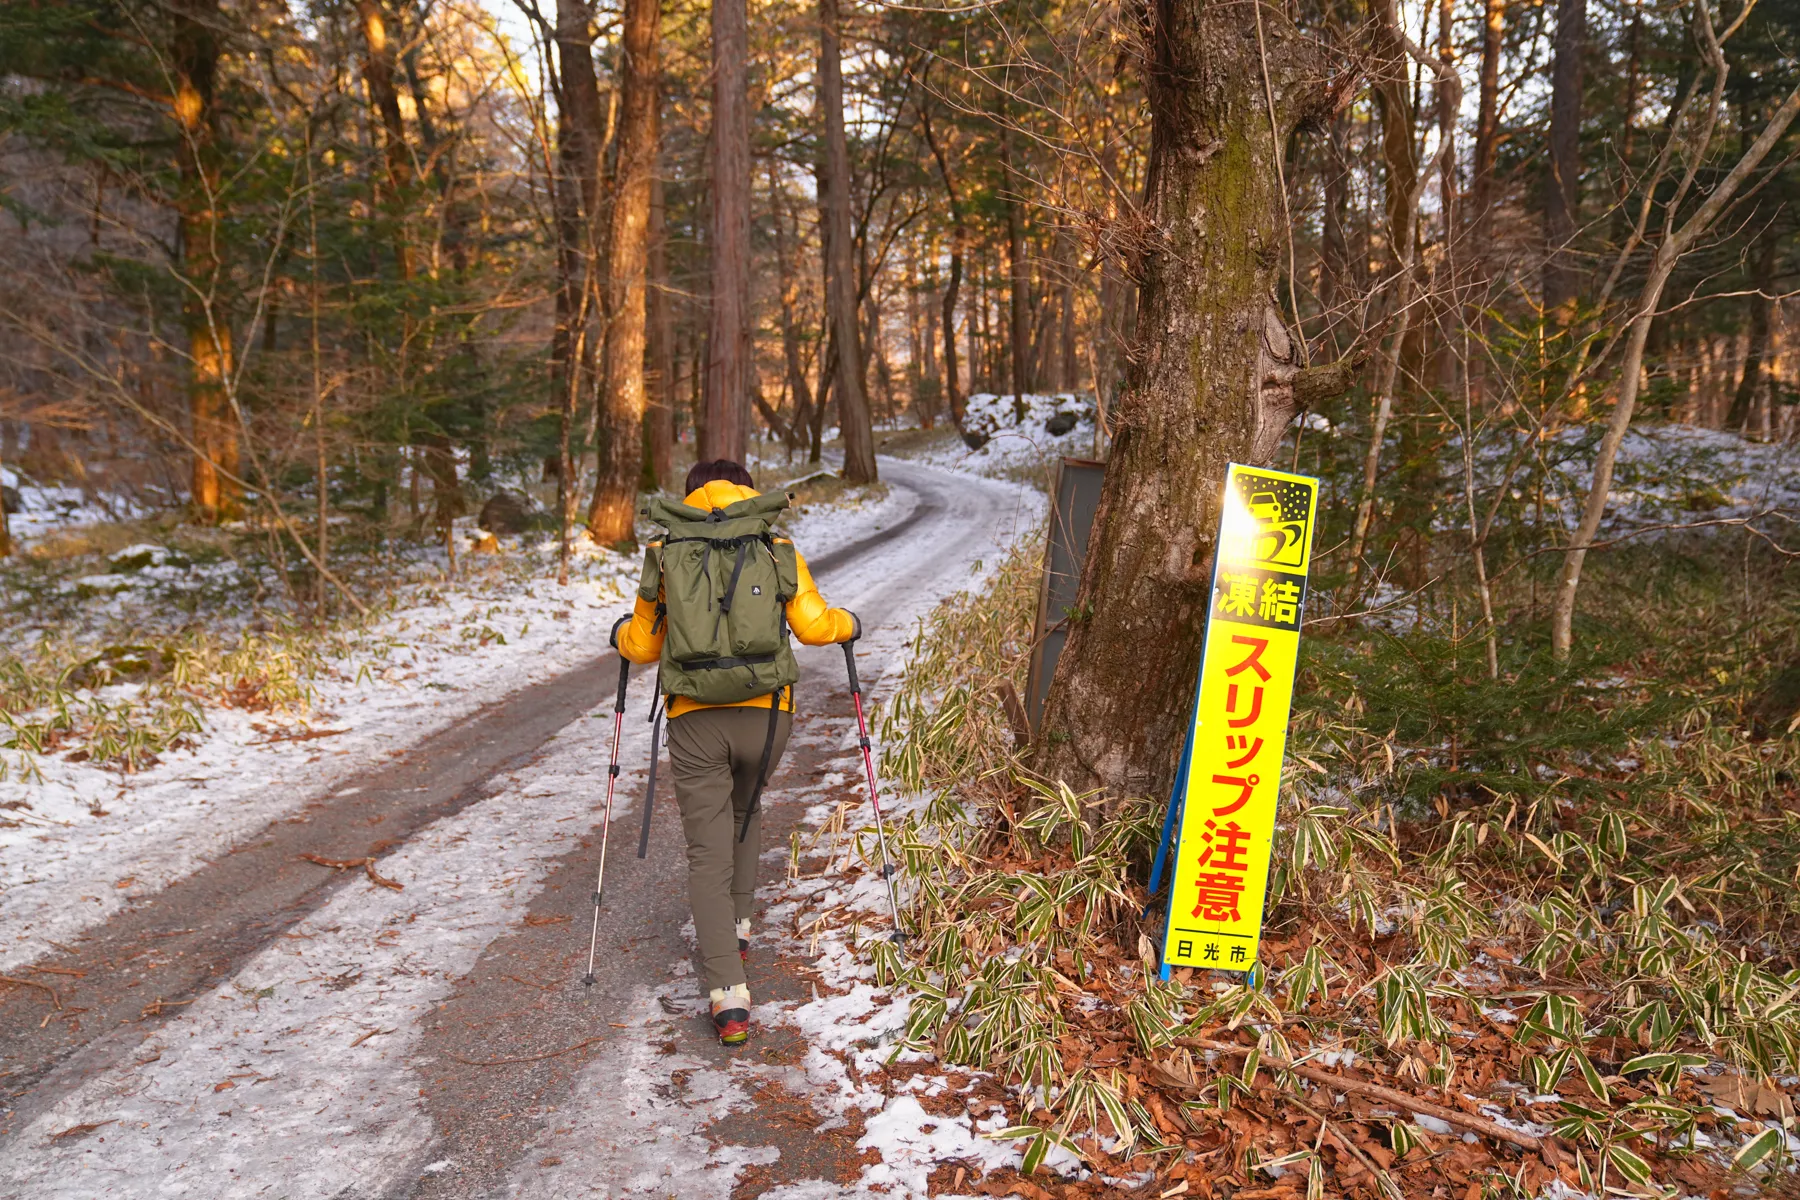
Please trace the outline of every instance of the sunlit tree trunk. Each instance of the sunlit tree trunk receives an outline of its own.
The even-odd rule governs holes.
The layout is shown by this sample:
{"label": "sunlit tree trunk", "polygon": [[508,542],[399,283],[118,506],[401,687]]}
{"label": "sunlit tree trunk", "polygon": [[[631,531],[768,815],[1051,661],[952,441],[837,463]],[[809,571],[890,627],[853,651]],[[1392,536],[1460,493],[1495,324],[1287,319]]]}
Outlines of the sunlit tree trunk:
{"label": "sunlit tree trunk", "polygon": [[749,301],[751,164],[747,88],[748,38],[746,0],[715,0],[710,9],[713,59],[710,204],[712,213],[710,255],[711,301],[705,356],[704,393],[705,416],[699,448],[699,458],[741,461],[746,457],[752,377]]}
{"label": "sunlit tree trunk", "polygon": [[171,9],[174,25],[170,56],[175,92],[172,108],[180,139],[177,155],[179,178],[178,214],[184,279],[182,317],[189,358],[188,401],[193,449],[189,501],[195,518],[207,524],[236,515],[240,505],[238,484],[239,430],[230,409],[227,390],[234,367],[231,329],[218,290],[223,269],[216,89],[222,17],[216,0],[185,0]]}
{"label": "sunlit tree trunk", "polygon": [[1167,794],[1190,707],[1208,606],[1211,561],[1227,462],[1267,462],[1299,405],[1345,385],[1348,370],[1336,363],[1302,371],[1275,297],[1288,238],[1276,161],[1299,123],[1328,113],[1333,99],[1317,82],[1333,75],[1320,42],[1300,36],[1275,7],[1264,9],[1267,61],[1276,108],[1272,122],[1265,103],[1257,32],[1240,7],[1211,0],[1173,0],[1147,9],[1146,87],[1152,117],[1145,217],[1160,237],[1135,266],[1141,289],[1132,366],[1115,418],[1115,437],[1069,633],[1034,744],[1036,768],[1079,789],[1104,786],[1114,795]]}
{"label": "sunlit tree trunk", "polygon": [[391,226],[398,273],[403,281],[411,281],[415,272],[413,249],[404,229],[405,192],[414,177],[396,82],[396,47],[393,40],[398,27],[378,0],[358,0],[357,11],[365,44],[364,79],[382,131],[385,176],[382,197]]}
{"label": "sunlit tree trunk", "polygon": [[1494,199],[1494,174],[1498,143],[1499,65],[1504,40],[1507,0],[1483,0],[1483,28],[1478,87],[1478,108],[1470,189],[1471,240],[1473,253],[1484,261],[1490,253],[1489,235]]}
{"label": "sunlit tree trunk", "polygon": [[823,119],[824,144],[820,167],[827,305],[837,351],[834,376],[844,454],[843,477],[851,483],[873,482],[877,475],[869,405],[865,390],[850,209],[850,185],[847,143],[844,123],[838,0],[820,0],[819,13],[821,39],[819,101]]}
{"label": "sunlit tree trunk", "polygon": [[588,516],[590,536],[603,545],[632,540],[641,473],[645,408],[646,275],[649,249],[651,195],[658,148],[658,48],[659,0],[626,0],[623,21],[618,151],[610,216],[604,365],[605,379],[601,397],[597,484]]}

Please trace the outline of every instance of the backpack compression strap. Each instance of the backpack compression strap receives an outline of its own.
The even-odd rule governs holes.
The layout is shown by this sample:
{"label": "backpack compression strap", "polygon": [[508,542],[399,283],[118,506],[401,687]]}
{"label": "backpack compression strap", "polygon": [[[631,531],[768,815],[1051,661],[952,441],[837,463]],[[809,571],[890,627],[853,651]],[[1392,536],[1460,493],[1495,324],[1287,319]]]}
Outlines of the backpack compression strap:
{"label": "backpack compression strap", "polygon": [[[761,795],[766,784],[773,745],[777,731],[780,712],[781,693],[779,689],[771,694],[770,717],[760,762],[756,784],[740,830],[739,843],[746,841],[750,822],[759,810]],[[792,688],[790,684],[788,689],[790,704],[792,700]]]}

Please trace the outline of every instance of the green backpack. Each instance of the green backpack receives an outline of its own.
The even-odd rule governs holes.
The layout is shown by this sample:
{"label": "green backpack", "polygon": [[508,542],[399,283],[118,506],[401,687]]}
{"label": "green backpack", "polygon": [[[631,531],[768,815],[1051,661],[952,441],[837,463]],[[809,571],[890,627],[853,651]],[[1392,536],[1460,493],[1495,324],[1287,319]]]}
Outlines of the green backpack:
{"label": "green backpack", "polygon": [[785,607],[798,591],[798,566],[793,544],[773,540],[771,520],[790,503],[783,493],[756,495],[710,511],[661,497],[652,500],[643,515],[668,531],[660,546],[652,543],[647,552],[638,596],[657,606],[657,625],[666,631],[660,666],[661,687],[667,695],[688,697],[703,704],[728,704],[772,693],[796,683],[799,669],[789,644]]}

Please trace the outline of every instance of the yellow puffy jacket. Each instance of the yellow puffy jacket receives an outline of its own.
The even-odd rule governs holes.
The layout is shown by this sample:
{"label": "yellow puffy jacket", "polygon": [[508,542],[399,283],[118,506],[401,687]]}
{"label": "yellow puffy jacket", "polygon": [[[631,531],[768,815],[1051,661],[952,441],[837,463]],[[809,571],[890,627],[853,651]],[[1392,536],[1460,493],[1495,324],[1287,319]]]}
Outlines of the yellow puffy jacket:
{"label": "yellow puffy jacket", "polygon": [[[819,591],[803,556],[796,549],[799,589],[786,606],[786,620],[794,636],[804,645],[819,646],[847,641],[855,632],[855,618],[846,610],[829,607]],[[620,630],[619,647],[624,657],[634,663],[647,664],[659,662],[665,633],[655,627],[656,605],[640,597],[636,600],[632,619]],[[685,504],[702,509],[723,508],[732,503],[760,494],[751,488],[717,479],[686,496]],[[705,705],[686,697],[670,697],[668,715],[671,720],[696,709],[714,707],[768,707],[776,700],[772,693],[727,705]],[[782,708],[792,712],[792,688],[782,691]],[[790,539],[779,537],[775,540],[792,543]]]}

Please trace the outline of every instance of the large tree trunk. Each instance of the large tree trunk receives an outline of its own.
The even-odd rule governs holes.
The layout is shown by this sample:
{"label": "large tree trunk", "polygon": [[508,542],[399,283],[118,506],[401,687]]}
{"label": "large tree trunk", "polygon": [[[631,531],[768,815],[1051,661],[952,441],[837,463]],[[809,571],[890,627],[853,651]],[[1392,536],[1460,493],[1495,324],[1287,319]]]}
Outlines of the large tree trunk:
{"label": "large tree trunk", "polygon": [[574,472],[572,436],[578,401],[587,372],[587,317],[581,205],[572,163],[574,139],[566,109],[558,120],[558,150],[550,183],[550,198],[557,240],[558,281],[550,353],[551,392],[558,407],[558,444],[556,468],[560,553],[559,578],[566,578],[575,496],[571,482]]}
{"label": "large tree trunk", "polygon": [[216,0],[186,0],[170,10],[175,24],[169,52],[176,86],[172,113],[178,127],[179,217],[184,281],[182,315],[189,356],[188,397],[193,455],[190,482],[190,503],[195,518],[209,524],[235,515],[239,507],[237,423],[231,413],[227,391],[234,367],[231,329],[217,290],[223,273],[216,84],[222,18]]}
{"label": "large tree trunk", "polygon": [[[1026,409],[1022,395],[1032,387],[1029,376],[1029,265],[1027,260],[1022,202],[1012,196],[1004,200],[1006,216],[1010,314],[1009,336],[1011,388],[1016,414],[1022,420]],[[1010,134],[1003,125],[1001,137],[1002,156],[1007,170],[1007,188],[1012,191],[1020,185],[1013,172]],[[1003,113],[1000,119],[1005,123],[1007,119]]]}
{"label": "large tree trunk", "polygon": [[1398,12],[1394,0],[1378,0],[1381,17],[1372,40],[1382,66],[1375,92],[1381,114],[1388,241],[1391,258],[1390,275],[1396,282],[1392,301],[1395,320],[1379,370],[1370,435],[1348,553],[1349,568],[1353,576],[1359,572],[1374,516],[1380,457],[1394,407],[1396,390],[1403,382],[1402,360],[1413,328],[1414,288],[1412,264],[1416,247],[1419,168],[1413,132],[1413,109],[1407,83],[1407,57],[1399,38]]}
{"label": "large tree trunk", "polygon": [[817,380],[816,396],[809,433],[809,463],[816,465],[822,461],[823,427],[830,395],[832,377],[835,371],[836,347],[835,337],[829,333],[829,319],[825,323],[827,328],[821,330],[820,341],[823,348]]}
{"label": "large tree trunk", "polygon": [[645,411],[646,272],[649,252],[651,195],[658,148],[658,48],[659,0],[626,0],[623,16],[620,121],[607,254],[608,270],[604,364],[605,382],[599,402],[598,477],[588,516],[590,537],[607,545],[632,540],[638,488],[642,477],[643,427]]}
{"label": "large tree trunk", "polygon": [[[938,165],[948,199],[952,228],[948,281],[942,301],[942,324],[944,351],[944,376],[947,406],[953,423],[961,430],[965,414],[964,393],[959,389],[956,338],[956,313],[963,272],[967,236],[962,206],[943,145],[933,130],[928,101],[921,104],[921,119],[928,144]],[[973,376],[974,361],[971,356],[970,367]]]}
{"label": "large tree trunk", "polygon": [[559,287],[552,350],[553,387],[559,405],[558,510],[560,537],[559,581],[566,582],[572,532],[578,498],[573,439],[581,399],[590,393],[594,352],[591,331],[597,312],[598,289],[594,216],[598,198],[598,169],[601,146],[601,108],[592,57],[590,12],[583,0],[558,0],[555,35],[560,86],[557,154],[551,194],[558,240]]}
{"label": "large tree trunk", "polygon": [[1583,110],[1583,58],[1586,48],[1586,0],[1558,0],[1552,71],[1549,144],[1549,169],[1546,176],[1544,200],[1544,233],[1546,248],[1542,287],[1545,314],[1564,326],[1573,318],[1572,307],[1577,295],[1578,275],[1565,250],[1576,234],[1580,176],[1580,128]]}
{"label": "large tree trunk", "polygon": [[1410,261],[1416,238],[1416,205],[1413,200],[1419,169],[1413,106],[1408,79],[1408,58],[1396,35],[1399,17],[1395,0],[1375,0],[1384,17],[1375,27],[1371,43],[1379,64],[1374,93],[1380,115],[1384,197],[1388,237],[1389,271],[1396,270],[1401,262]]}
{"label": "large tree trunk", "polygon": [[1748,342],[1743,368],[1725,424],[1726,428],[1745,432],[1761,382],[1763,368],[1771,348],[1772,313],[1777,301],[1773,293],[1777,240],[1772,223],[1759,238],[1752,266],[1752,285],[1757,292],[1749,298],[1750,314]]}
{"label": "large tree trunk", "polygon": [[[398,94],[397,59],[400,23],[380,0],[358,0],[356,9],[364,44],[363,80],[381,132],[384,170],[374,185],[393,253],[395,274],[402,287],[400,341],[395,349],[393,378],[381,381],[384,389],[404,395],[409,391],[409,365],[416,333],[408,291],[416,273],[416,258],[406,222],[409,189],[414,181],[413,164]],[[435,507],[441,515],[456,508],[454,491],[444,491],[434,469],[433,473]],[[454,459],[450,463],[451,481],[455,479]]]}
{"label": "large tree trunk", "polygon": [[1220,499],[1228,461],[1266,462],[1304,395],[1346,373],[1337,365],[1297,372],[1296,352],[1275,300],[1288,236],[1276,163],[1293,130],[1332,102],[1318,82],[1332,74],[1320,43],[1300,36],[1275,8],[1266,11],[1267,62],[1278,107],[1271,122],[1265,106],[1257,30],[1239,8],[1212,0],[1171,0],[1149,8],[1147,83],[1152,123],[1145,215],[1162,240],[1136,265],[1141,286],[1135,355],[1116,417],[1116,435],[1079,590],[1079,619],[1072,620],[1037,736],[1035,763],[1044,774],[1079,789],[1104,787],[1115,796],[1167,793],[1183,738],[1201,652]]}
{"label": "large tree trunk", "polygon": [[851,227],[848,154],[844,123],[838,0],[820,0],[819,11],[821,44],[819,101],[824,123],[824,148],[819,170],[824,217],[824,252],[828,311],[837,351],[834,374],[844,455],[843,477],[851,483],[868,483],[878,478],[869,407],[865,390]]}
{"label": "large tree trunk", "polygon": [[1319,298],[1325,325],[1329,329],[1346,319],[1337,309],[1356,294],[1355,274],[1346,226],[1351,194],[1351,170],[1348,145],[1350,116],[1340,113],[1330,123],[1323,167]]}
{"label": "large tree trunk", "polygon": [[704,418],[698,452],[700,459],[727,459],[742,462],[747,455],[751,381],[749,293],[750,180],[751,176],[747,67],[748,45],[746,0],[714,0],[711,9],[713,67],[711,155],[711,296],[704,379]]}
{"label": "large tree trunk", "polygon": [[[1465,292],[1469,300],[1462,319],[1475,331],[1486,331],[1486,285],[1492,276],[1494,251],[1492,238],[1496,157],[1499,141],[1499,65],[1503,47],[1508,0],[1483,0],[1483,28],[1478,76],[1478,100],[1469,201],[1465,209],[1467,245],[1462,268],[1469,285]],[[1471,397],[1478,402],[1486,390],[1488,364],[1480,355],[1462,366],[1468,372]]]}
{"label": "large tree trunk", "polygon": [[806,448],[813,414],[813,393],[801,357],[801,335],[795,310],[799,287],[798,277],[790,251],[781,185],[775,160],[771,157],[769,164],[772,218],[775,232],[776,252],[780,291],[780,305],[783,360],[787,389],[794,395],[795,411],[787,425],[790,456]]}
{"label": "large tree trunk", "polygon": [[676,387],[674,333],[670,308],[667,250],[666,209],[660,172],[653,173],[650,216],[650,241],[647,342],[652,371],[646,419],[646,468],[644,486],[648,491],[670,486],[675,435],[674,423]]}
{"label": "large tree trunk", "polygon": [[399,278],[410,282],[416,270],[410,241],[404,230],[405,193],[414,178],[396,81],[397,50],[388,12],[377,0],[358,0],[357,10],[365,45],[364,80],[382,130],[385,172],[382,200],[390,223]]}
{"label": "large tree trunk", "polygon": [[[418,259],[406,219],[416,172],[400,104],[398,44],[402,21],[379,0],[358,0],[357,10],[365,45],[364,78],[382,133],[385,175],[378,189],[388,222],[397,276],[404,288],[411,284],[418,272]],[[417,435],[427,476],[431,479],[434,527],[446,538],[455,520],[466,508],[453,447],[440,426]],[[410,390],[411,360],[415,354],[429,358],[429,347],[421,353],[415,347],[419,332],[408,296],[402,299],[402,320],[396,357],[396,379],[389,384],[403,395]],[[426,109],[421,102],[415,105],[421,133],[431,140]],[[425,413],[423,422],[431,427],[433,418]],[[415,101],[421,95],[415,86]]]}
{"label": "large tree trunk", "polygon": [[1471,222],[1473,253],[1484,262],[1490,251],[1489,236],[1494,198],[1494,177],[1498,143],[1499,66],[1503,47],[1507,0],[1484,0],[1484,22],[1479,74],[1478,108],[1471,182]]}
{"label": "large tree trunk", "polygon": [[1057,381],[1054,390],[1058,392],[1072,392],[1077,388],[1079,377],[1077,350],[1075,277],[1077,269],[1072,236],[1066,230],[1059,233],[1057,263],[1061,278],[1059,286],[1059,323],[1057,355]]}

